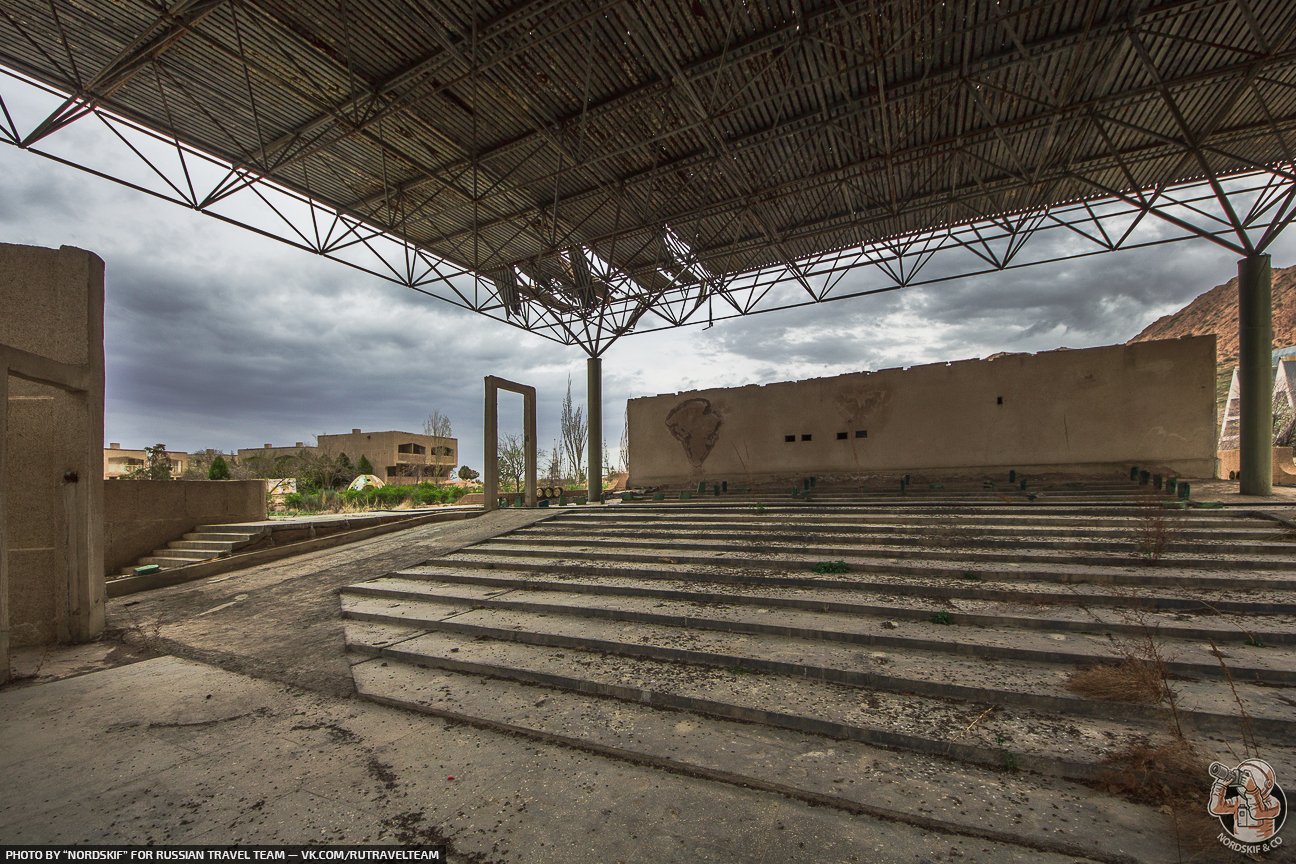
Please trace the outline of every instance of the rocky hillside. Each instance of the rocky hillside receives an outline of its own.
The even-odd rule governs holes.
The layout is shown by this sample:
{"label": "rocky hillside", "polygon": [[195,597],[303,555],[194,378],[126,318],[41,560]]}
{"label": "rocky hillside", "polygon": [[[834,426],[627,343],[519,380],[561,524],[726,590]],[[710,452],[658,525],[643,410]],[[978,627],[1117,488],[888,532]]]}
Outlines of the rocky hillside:
{"label": "rocky hillside", "polygon": [[[1225,389],[1237,360],[1238,342],[1237,277],[1202,294],[1178,312],[1158,319],[1129,341],[1135,342],[1174,338],[1191,335],[1215,334],[1217,338],[1217,364],[1226,375]],[[1273,330],[1274,349],[1296,345],[1296,266],[1272,270]]]}
{"label": "rocky hillside", "polygon": [[[1217,339],[1217,377],[1216,392],[1218,421],[1222,423],[1233,369],[1237,365],[1238,345],[1237,277],[1200,295],[1184,308],[1173,314],[1161,317],[1132,339],[1129,343],[1194,335],[1216,334]],[[1274,349],[1296,345],[1296,266],[1272,270],[1273,342]]]}

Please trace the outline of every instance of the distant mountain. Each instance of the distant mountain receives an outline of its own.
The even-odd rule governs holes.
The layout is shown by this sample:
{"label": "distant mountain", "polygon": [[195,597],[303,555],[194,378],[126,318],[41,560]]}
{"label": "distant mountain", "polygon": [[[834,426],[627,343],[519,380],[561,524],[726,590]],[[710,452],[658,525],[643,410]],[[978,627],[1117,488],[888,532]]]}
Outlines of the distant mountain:
{"label": "distant mountain", "polygon": [[[1221,371],[1229,371],[1237,364],[1238,344],[1237,277],[1202,294],[1178,312],[1158,319],[1133,338],[1130,343],[1195,335],[1215,334],[1217,338],[1217,363]],[[1296,266],[1272,270],[1273,346],[1275,350],[1296,344]]]}

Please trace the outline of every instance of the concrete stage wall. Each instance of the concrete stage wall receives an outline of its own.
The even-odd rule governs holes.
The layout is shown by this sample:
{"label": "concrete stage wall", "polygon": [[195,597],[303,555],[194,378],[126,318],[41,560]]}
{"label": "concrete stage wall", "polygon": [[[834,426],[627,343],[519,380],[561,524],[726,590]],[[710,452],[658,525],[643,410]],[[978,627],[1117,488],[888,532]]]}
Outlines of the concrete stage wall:
{"label": "concrete stage wall", "polygon": [[267,512],[265,482],[261,480],[231,481],[129,480],[112,480],[104,483],[105,542],[104,565],[105,574],[114,574],[200,525],[264,520]]}
{"label": "concrete stage wall", "polygon": [[[7,555],[8,645],[18,646],[93,639],[104,627],[104,584],[102,578],[103,397],[104,379],[103,342],[104,264],[95,254],[70,247],[55,249],[0,244],[0,344],[78,369],[84,389],[75,392],[11,375],[7,377],[4,496]],[[7,674],[7,660],[0,664],[0,683]]]}
{"label": "concrete stage wall", "polygon": [[629,400],[630,485],[638,487],[695,483],[702,479],[760,482],[807,475],[824,476],[934,470],[1107,472],[1134,464],[1192,477],[1214,477],[1216,452],[1215,341],[1214,335],[1095,348],[1011,355],[757,386],[693,391]]}

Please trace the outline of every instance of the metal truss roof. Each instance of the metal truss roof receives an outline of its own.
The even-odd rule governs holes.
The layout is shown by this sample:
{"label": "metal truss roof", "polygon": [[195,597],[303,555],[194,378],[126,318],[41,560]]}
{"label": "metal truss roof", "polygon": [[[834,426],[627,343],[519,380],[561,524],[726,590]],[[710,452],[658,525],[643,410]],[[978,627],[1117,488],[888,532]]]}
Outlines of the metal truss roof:
{"label": "metal truss roof", "polygon": [[[625,333],[829,300],[1031,263],[1025,241],[1042,230],[1069,229],[1066,256],[1202,235],[1245,255],[1265,249],[1292,216],[1296,119],[1296,4],[1288,0],[591,0],[459,3],[444,0],[7,0],[0,7],[0,67],[61,97],[53,111],[24,126],[6,109],[0,132],[10,143],[78,165],[594,353]],[[139,176],[58,143],[70,125],[97,116],[148,169]],[[1147,215],[1168,225],[1170,234],[1139,232]]]}

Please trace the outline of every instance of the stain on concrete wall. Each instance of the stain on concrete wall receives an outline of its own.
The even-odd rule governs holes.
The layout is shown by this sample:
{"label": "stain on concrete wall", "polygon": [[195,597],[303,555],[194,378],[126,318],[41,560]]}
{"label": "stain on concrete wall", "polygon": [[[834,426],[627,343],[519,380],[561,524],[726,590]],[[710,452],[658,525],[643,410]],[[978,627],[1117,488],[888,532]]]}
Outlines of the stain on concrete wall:
{"label": "stain on concrete wall", "polygon": [[1213,476],[1215,452],[1215,337],[1207,336],[1087,349],[998,355],[992,358],[850,374],[829,378],[662,395],[629,400],[630,485],[647,486],[692,483],[699,476],[761,481],[793,475],[859,474],[949,469],[1110,471],[1120,464],[1158,465],[1187,476]]}
{"label": "stain on concrete wall", "polygon": [[701,468],[717,443],[724,421],[708,399],[695,398],[680,402],[665,417],[665,426],[680,444],[690,464],[695,468]]}

